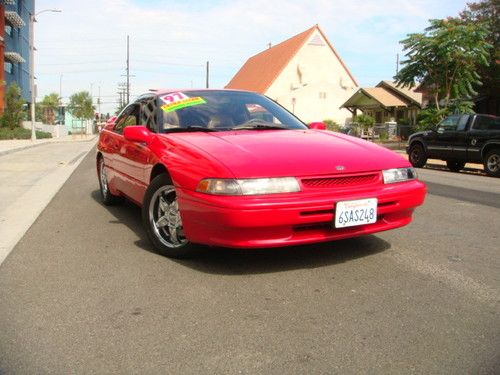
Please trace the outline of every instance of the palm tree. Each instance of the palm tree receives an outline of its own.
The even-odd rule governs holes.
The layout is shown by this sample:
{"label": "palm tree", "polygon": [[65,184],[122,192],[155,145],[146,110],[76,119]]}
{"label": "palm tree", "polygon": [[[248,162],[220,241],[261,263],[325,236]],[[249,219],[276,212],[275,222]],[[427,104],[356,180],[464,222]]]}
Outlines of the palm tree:
{"label": "palm tree", "polygon": [[53,125],[55,121],[56,116],[56,112],[60,105],[60,96],[56,93],[50,93],[52,94],[46,95],[41,103],[43,110],[43,115],[44,119],[48,124]]}

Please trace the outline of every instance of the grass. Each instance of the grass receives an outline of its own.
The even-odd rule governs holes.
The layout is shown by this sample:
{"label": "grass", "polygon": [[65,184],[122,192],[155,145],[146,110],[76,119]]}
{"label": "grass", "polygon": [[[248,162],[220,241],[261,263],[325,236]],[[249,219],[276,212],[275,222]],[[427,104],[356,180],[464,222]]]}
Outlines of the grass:
{"label": "grass", "polygon": [[[13,129],[2,127],[0,130],[0,140],[21,139],[31,139],[31,129],[26,129],[19,127]],[[40,131],[36,131],[36,135],[37,139],[52,138],[51,133]]]}

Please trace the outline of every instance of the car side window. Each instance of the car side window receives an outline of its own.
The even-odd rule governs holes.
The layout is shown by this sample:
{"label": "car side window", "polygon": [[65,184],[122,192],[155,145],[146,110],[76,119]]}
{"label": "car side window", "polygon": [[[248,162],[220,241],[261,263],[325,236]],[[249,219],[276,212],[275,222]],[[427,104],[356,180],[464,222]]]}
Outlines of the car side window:
{"label": "car side window", "polygon": [[441,133],[447,131],[453,131],[457,130],[457,127],[460,116],[449,116],[439,123],[437,131]]}
{"label": "car side window", "polygon": [[474,129],[477,130],[500,130],[500,119],[493,116],[477,116],[476,120],[474,124]]}
{"label": "car side window", "polygon": [[117,121],[113,129],[116,133],[122,134],[125,127],[129,126],[138,125],[139,121],[138,122],[140,111],[140,107],[138,103],[134,103],[125,109],[117,120]]}
{"label": "car side window", "polygon": [[141,118],[140,124],[145,126],[152,132],[157,133],[159,132],[158,111],[158,104],[156,96],[145,98],[141,105],[141,114],[140,118]]}
{"label": "car side window", "polygon": [[457,131],[464,131],[466,127],[470,117],[470,115],[463,115],[459,118],[461,119],[458,121]]}

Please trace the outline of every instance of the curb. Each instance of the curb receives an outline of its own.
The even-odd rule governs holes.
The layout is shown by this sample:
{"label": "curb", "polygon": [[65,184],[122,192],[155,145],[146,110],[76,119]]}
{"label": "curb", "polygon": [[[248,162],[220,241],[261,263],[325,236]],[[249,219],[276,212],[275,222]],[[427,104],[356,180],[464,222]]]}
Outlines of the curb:
{"label": "curb", "polygon": [[14,148],[2,151],[0,151],[0,156],[7,155],[16,152],[21,151],[32,148],[44,145],[49,143],[48,141],[46,142],[41,142],[36,144],[32,144],[24,146]]}
{"label": "curb", "polygon": [[95,136],[89,139],[83,140],[67,140],[69,141],[61,140],[49,140],[41,142],[35,144],[31,144],[17,147],[10,149],[0,151],[0,156],[2,156],[29,149],[32,148],[38,147],[44,145],[55,143],[79,142],[90,142],[96,139],[97,135],[95,135]]}

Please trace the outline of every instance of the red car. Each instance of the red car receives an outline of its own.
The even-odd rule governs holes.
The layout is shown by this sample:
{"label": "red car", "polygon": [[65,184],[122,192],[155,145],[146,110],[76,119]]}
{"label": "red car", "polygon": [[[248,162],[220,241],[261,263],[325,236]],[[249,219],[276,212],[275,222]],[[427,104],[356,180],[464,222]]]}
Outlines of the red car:
{"label": "red car", "polygon": [[102,199],[107,206],[125,197],[142,207],[142,218],[149,237],[162,254],[173,257],[187,256],[198,244],[238,248],[257,248],[304,244],[358,236],[404,226],[411,221],[414,209],[423,203],[426,189],[407,160],[393,152],[368,142],[342,134],[310,128],[272,100],[252,92],[225,90],[190,90],[147,93],[126,107],[114,122],[107,125],[100,134],[96,161]]}

